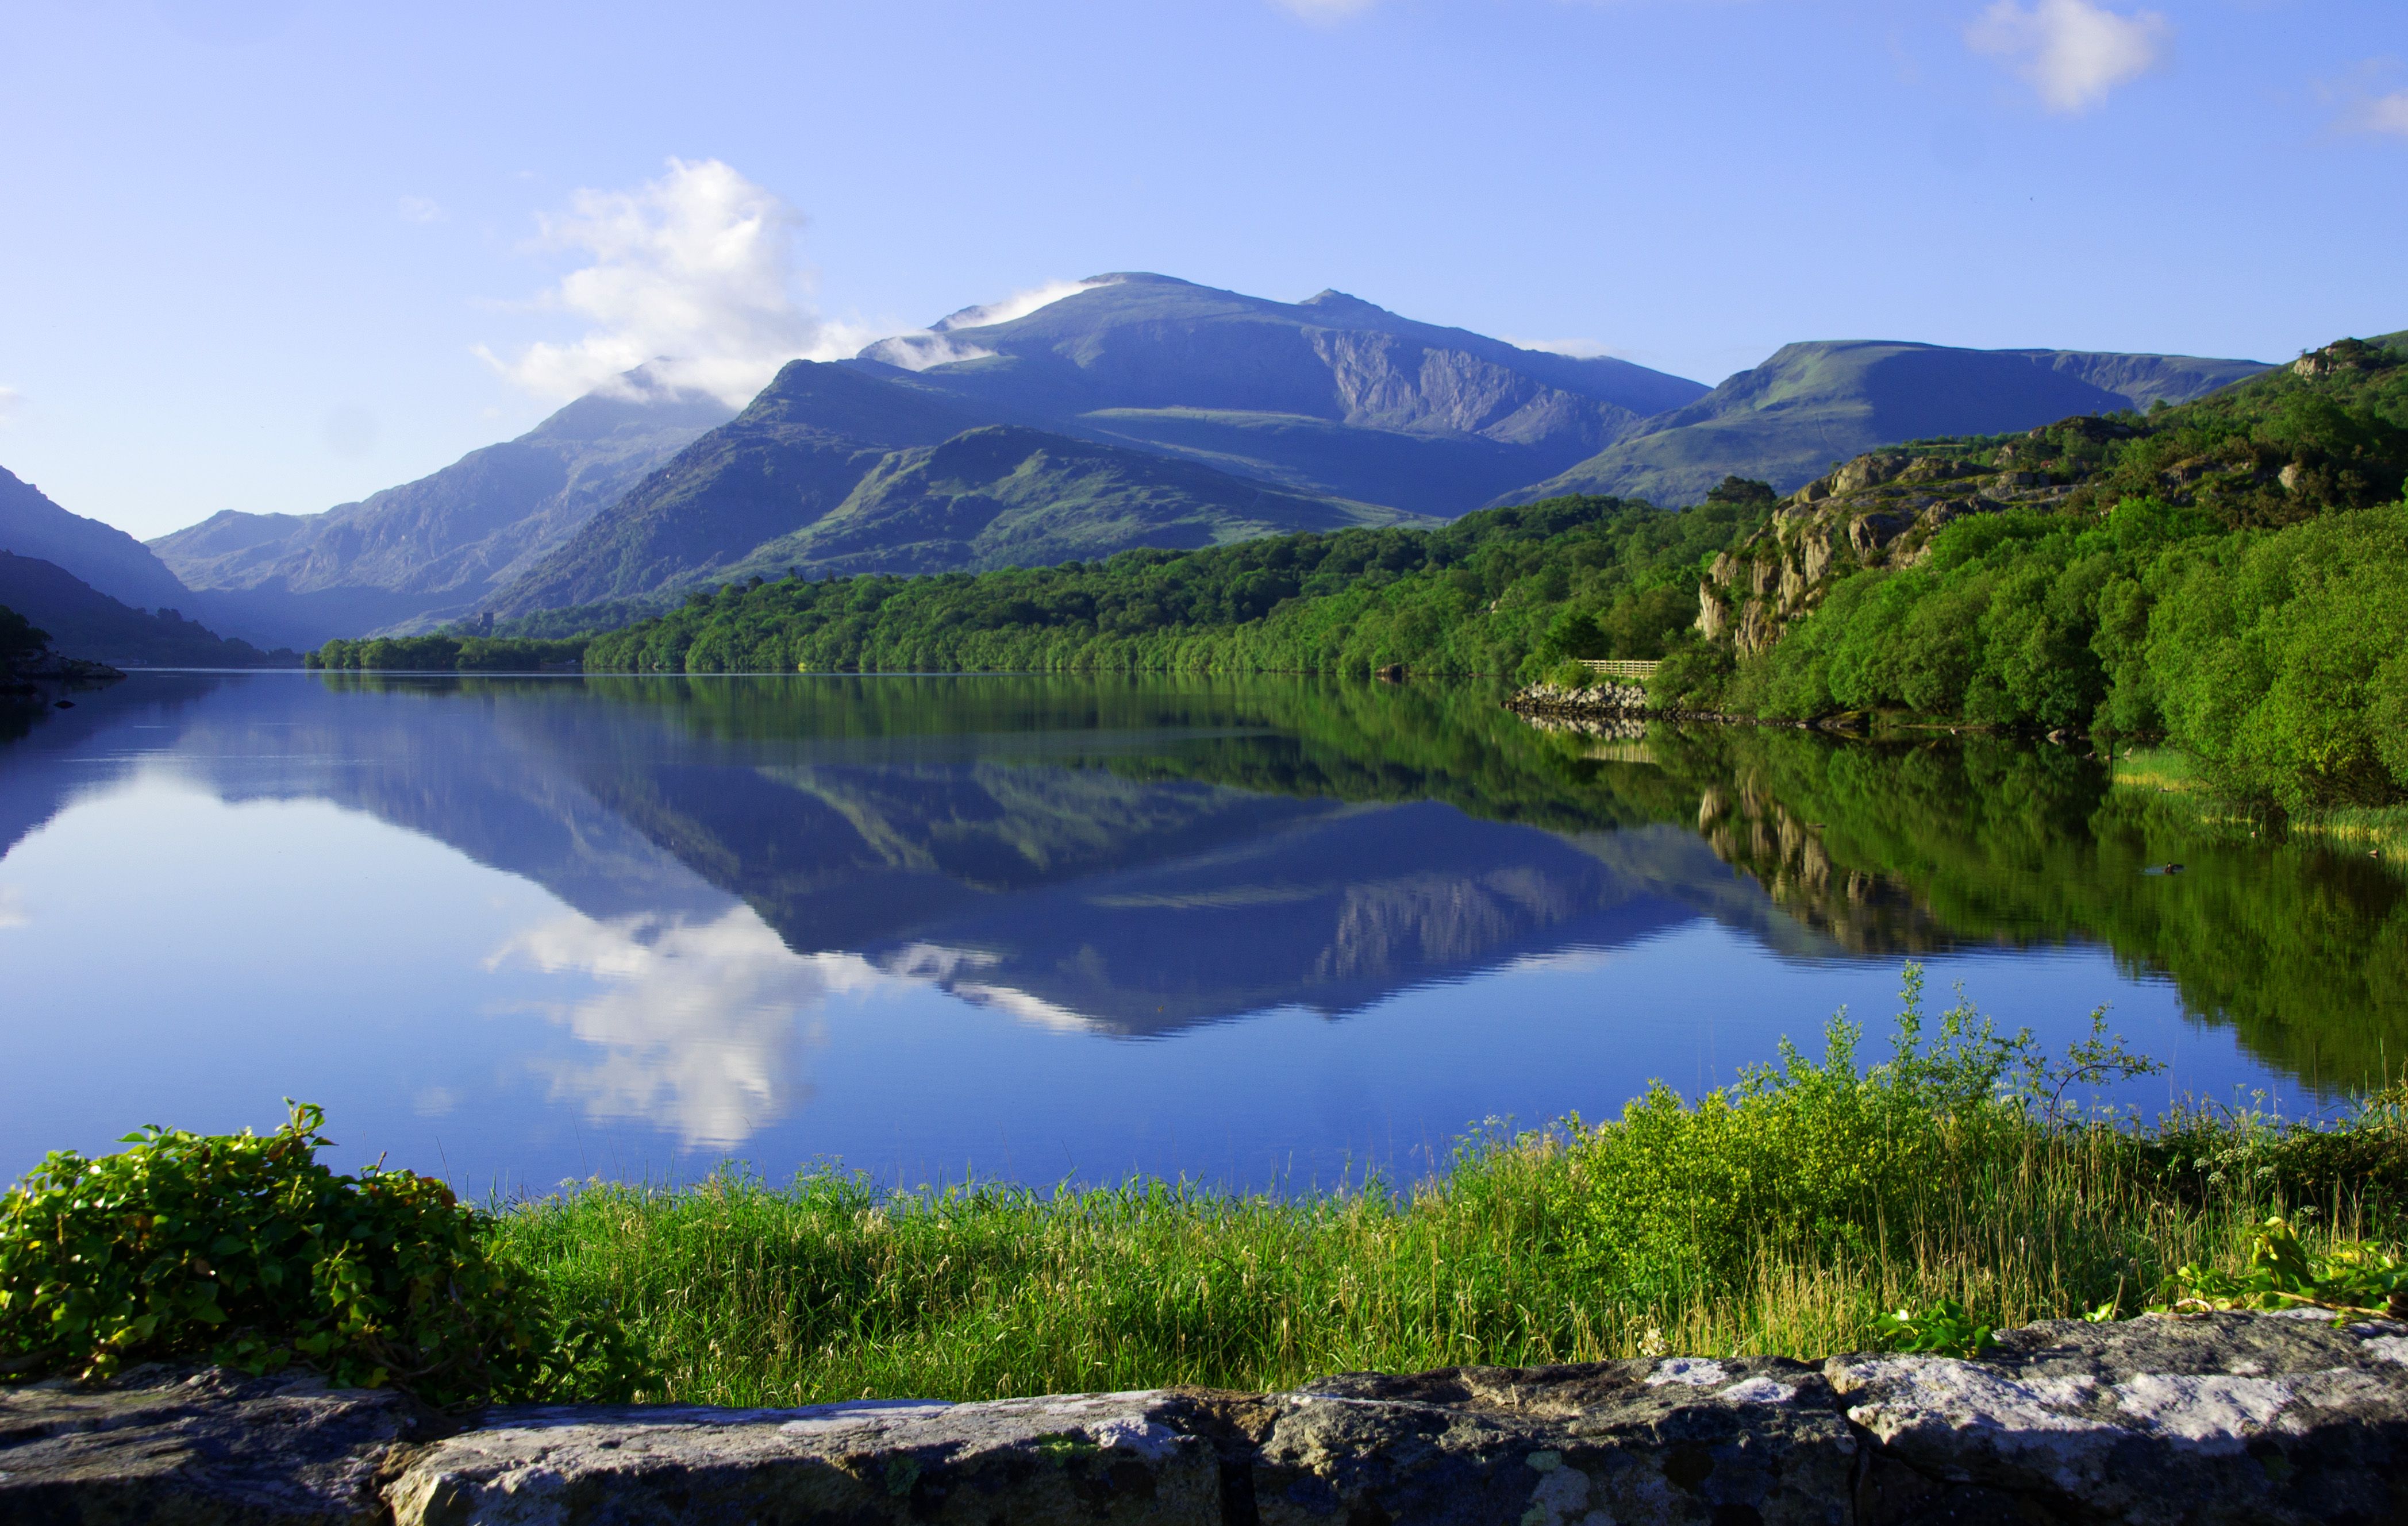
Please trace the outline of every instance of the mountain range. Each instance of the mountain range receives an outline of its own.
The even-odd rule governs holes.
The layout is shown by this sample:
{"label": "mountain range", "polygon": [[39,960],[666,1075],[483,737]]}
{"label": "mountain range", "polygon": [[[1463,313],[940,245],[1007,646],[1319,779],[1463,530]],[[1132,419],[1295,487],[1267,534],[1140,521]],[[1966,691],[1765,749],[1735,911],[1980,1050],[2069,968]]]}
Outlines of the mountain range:
{"label": "mountain range", "polygon": [[0,548],[51,561],[135,608],[179,607],[254,642],[311,646],[331,635],[421,630],[486,613],[520,617],[608,601],[673,600],[687,589],[755,574],[953,571],[1096,558],[1136,546],[1190,548],[1272,533],[1420,522],[1566,492],[1607,493],[1676,507],[1733,474],[1790,490],[1861,451],[1911,438],[2026,428],[2066,416],[2185,401],[2266,369],[2258,362],[2047,350],[1985,351],[1887,341],[1796,343],[1713,389],[1620,359],[1562,355],[1405,318],[1336,291],[1284,304],[1141,272],[1094,277],[1068,296],[1012,317],[973,307],[835,363],[792,362],[741,411],[634,372],[567,406],[519,438],[484,448],[425,478],[312,516],[227,511],[149,544],[71,514],[0,472]]}

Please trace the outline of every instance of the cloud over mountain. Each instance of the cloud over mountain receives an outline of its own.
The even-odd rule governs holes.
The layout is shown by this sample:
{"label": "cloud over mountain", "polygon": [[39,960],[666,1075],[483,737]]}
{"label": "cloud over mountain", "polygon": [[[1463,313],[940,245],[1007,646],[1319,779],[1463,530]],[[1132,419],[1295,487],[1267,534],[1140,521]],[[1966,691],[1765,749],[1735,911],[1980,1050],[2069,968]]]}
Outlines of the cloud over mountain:
{"label": "cloud over mountain", "polygon": [[801,298],[796,243],[803,220],[792,207],[720,160],[669,160],[666,175],[632,191],[579,191],[566,216],[543,220],[546,243],[581,250],[590,258],[542,296],[542,306],[584,317],[593,326],[569,343],[537,342],[510,360],[480,346],[480,353],[518,384],[546,397],[573,397],[602,387],[640,365],[670,389],[697,389],[740,406],[787,361],[848,356],[874,333],[827,320]]}
{"label": "cloud over mountain", "polygon": [[2162,14],[2150,10],[2123,15],[2086,0],[2039,0],[2028,8],[2014,0],[1997,0],[1966,33],[1974,50],[2000,58],[2035,88],[2048,110],[2075,115],[2098,106],[2115,88],[2159,66],[2170,50],[2173,28]]}

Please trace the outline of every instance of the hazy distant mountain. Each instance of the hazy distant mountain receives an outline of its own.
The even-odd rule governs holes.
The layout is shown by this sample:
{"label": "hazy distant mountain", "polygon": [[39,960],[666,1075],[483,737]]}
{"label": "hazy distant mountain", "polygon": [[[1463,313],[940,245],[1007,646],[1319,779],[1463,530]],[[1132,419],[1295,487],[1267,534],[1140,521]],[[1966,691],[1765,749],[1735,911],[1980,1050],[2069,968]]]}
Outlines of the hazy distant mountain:
{"label": "hazy distant mountain", "polygon": [[191,603],[190,592],[164,562],[131,535],[103,522],[73,514],[5,469],[0,469],[0,550],[53,563],[108,596],[137,608],[180,607]]}
{"label": "hazy distant mountain", "polygon": [[1526,503],[1563,492],[1586,492],[1645,499],[1669,507],[1696,503],[1727,474],[1756,478],[1785,493],[1862,452],[1915,438],[2019,430],[2078,414],[2145,409],[2155,401],[2184,402],[2269,369],[2255,361],[2046,350],[1975,350],[1901,342],[1828,341],[1786,345],[1756,369],[1737,374],[1699,399],[1656,418],[1571,468],[1499,496],[1497,503]]}
{"label": "hazy distant mountain", "polygon": [[150,544],[184,582],[208,594],[201,607],[304,645],[379,628],[423,626],[487,608],[494,595],[679,449],[729,418],[732,410],[707,394],[657,388],[638,370],[612,389],[580,397],[515,440],[480,449],[429,477],[313,516],[270,515],[228,511]]}
{"label": "hazy distant mountain", "polygon": [[1179,456],[1313,494],[1450,517],[1512,487],[1570,465],[1633,430],[1641,419],[1691,402],[1707,390],[1700,384],[1611,358],[1578,358],[1527,349],[1467,331],[1420,323],[1333,290],[1294,305],[1255,298],[1150,273],[1094,277],[1082,291],[1005,322],[986,322],[976,309],[940,322],[932,333],[880,341],[852,364],[867,373],[970,406],[987,417]]}
{"label": "hazy distant mountain", "polygon": [[0,606],[17,611],[50,635],[51,648],[62,655],[127,666],[249,667],[280,663],[298,665],[294,652],[265,653],[245,641],[222,637],[168,606],[154,614],[115,599],[50,561],[0,551]]}
{"label": "hazy distant mountain", "polygon": [[679,584],[796,566],[848,572],[972,570],[1100,556],[1137,546],[1192,547],[1271,533],[1410,520],[1394,509],[1297,494],[1191,463],[1015,425],[981,425],[970,407],[842,365],[792,362],[738,419],[698,440],[583,528],[494,604],[503,615],[624,597]]}

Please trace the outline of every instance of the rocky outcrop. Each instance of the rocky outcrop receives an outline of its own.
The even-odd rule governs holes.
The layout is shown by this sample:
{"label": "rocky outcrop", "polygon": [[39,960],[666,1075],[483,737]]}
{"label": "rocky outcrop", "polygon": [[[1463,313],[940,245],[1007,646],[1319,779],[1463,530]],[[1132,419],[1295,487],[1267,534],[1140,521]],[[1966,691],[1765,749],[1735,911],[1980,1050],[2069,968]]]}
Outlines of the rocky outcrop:
{"label": "rocky outcrop", "polygon": [[1911,566],[1928,555],[1930,538],[1940,528],[1961,517],[2015,507],[2048,507],[2060,504],[2082,476],[2081,467],[2051,455],[2041,470],[2024,461],[2040,462],[2042,444],[2093,427],[2131,432],[2112,420],[2070,420],[1991,449],[1988,464],[1920,449],[1878,451],[1856,457],[1791,494],[1775,511],[1770,525],[1738,548],[1716,556],[1700,586],[1697,628],[1711,641],[1731,640],[1742,653],[1754,653],[1776,642],[1789,622],[1816,606],[1832,581],[1859,568]]}
{"label": "rocky outcrop", "polygon": [[1194,1522],[1200,1526],[1515,1522],[1549,1526],[1673,1522],[1901,1526],[1928,1522],[2333,1523],[2397,1521],[2408,1509],[2408,1326],[2376,1320],[2337,1330],[2320,1317],[2224,1315],[2098,1325],[2061,1320],[2008,1332],[1985,1359],[1856,1354],[1815,1365],[1772,1358],[1660,1358],[1532,1369],[1459,1368],[1410,1376],[1344,1375],[1280,1395],[1168,1391],[962,1404],[867,1401],[782,1411],[670,1406],[502,1409],[452,1433],[391,1394],[328,1392],[304,1381],[142,1372],[95,1392],[50,1386],[0,1391],[0,1522],[390,1522],[396,1526],[567,1526],[587,1522]]}

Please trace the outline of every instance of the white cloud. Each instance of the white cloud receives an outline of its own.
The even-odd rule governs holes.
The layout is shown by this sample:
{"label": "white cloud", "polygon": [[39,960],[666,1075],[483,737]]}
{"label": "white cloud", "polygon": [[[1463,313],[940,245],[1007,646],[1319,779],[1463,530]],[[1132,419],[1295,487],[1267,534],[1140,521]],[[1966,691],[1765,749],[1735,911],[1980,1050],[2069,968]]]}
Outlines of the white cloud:
{"label": "white cloud", "polygon": [[567,216],[544,221],[546,242],[586,251],[591,261],[564,278],[543,299],[543,306],[584,316],[595,326],[570,344],[536,343],[508,362],[480,346],[478,352],[520,385],[547,397],[570,397],[609,384],[641,364],[663,385],[709,391],[732,406],[743,404],[790,359],[833,360],[851,354],[876,332],[827,321],[800,298],[795,245],[802,220],[796,210],[721,161],[672,161],[665,177],[631,192],[579,191]]}
{"label": "white cloud", "polygon": [[23,395],[15,389],[0,385],[0,427],[7,427],[22,408]]}
{"label": "white cloud", "polygon": [[637,1120],[676,1132],[691,1146],[728,1147],[781,1118],[809,1093],[796,1066],[805,1014],[822,1007],[831,993],[882,983],[880,972],[854,954],[797,955],[748,906],[738,906],[708,923],[648,917],[599,921],[573,913],[514,936],[487,962],[490,968],[523,963],[551,975],[581,975],[602,989],[580,1000],[551,1005],[552,1015],[598,1054],[543,1066],[556,1097],[578,1098],[594,1120]]}
{"label": "white cloud", "polygon": [[2408,136],[2408,91],[2400,91],[2363,103],[2351,116],[2349,123],[2358,131]]}
{"label": "white cloud", "polygon": [[1344,20],[1369,10],[1377,0],[1271,0],[1277,6],[1307,21],[1325,24]]}
{"label": "white cloud", "polygon": [[987,326],[1014,321],[1066,298],[1096,288],[1118,284],[1118,277],[1102,277],[1075,281],[1060,280],[1022,291],[996,303],[965,307],[931,324],[931,331],[939,333]]}
{"label": "white cloud", "polygon": [[1582,359],[1617,357],[1622,353],[1598,341],[1583,338],[1562,338],[1556,339],[1507,337],[1506,342],[1520,349]]}
{"label": "white cloud", "polygon": [[959,331],[975,329],[1014,321],[1051,304],[1097,287],[1117,283],[1112,277],[1075,281],[1054,281],[1015,293],[997,302],[966,307],[937,321],[927,329],[883,338],[861,351],[864,357],[914,371],[995,353],[970,340],[953,336]]}
{"label": "white cloud", "polygon": [[442,221],[446,215],[444,209],[431,198],[414,195],[400,197],[397,204],[397,212],[405,221],[423,224]]}
{"label": "white cloud", "polygon": [[2037,90],[2048,109],[2071,115],[2098,106],[2113,89],[2158,66],[2168,55],[2173,32],[2170,21],[2157,11],[2140,11],[2126,17],[2086,0],[2037,0],[2028,9],[2013,0],[1999,0],[1967,31],[1968,43],[1976,50],[2003,60]]}

